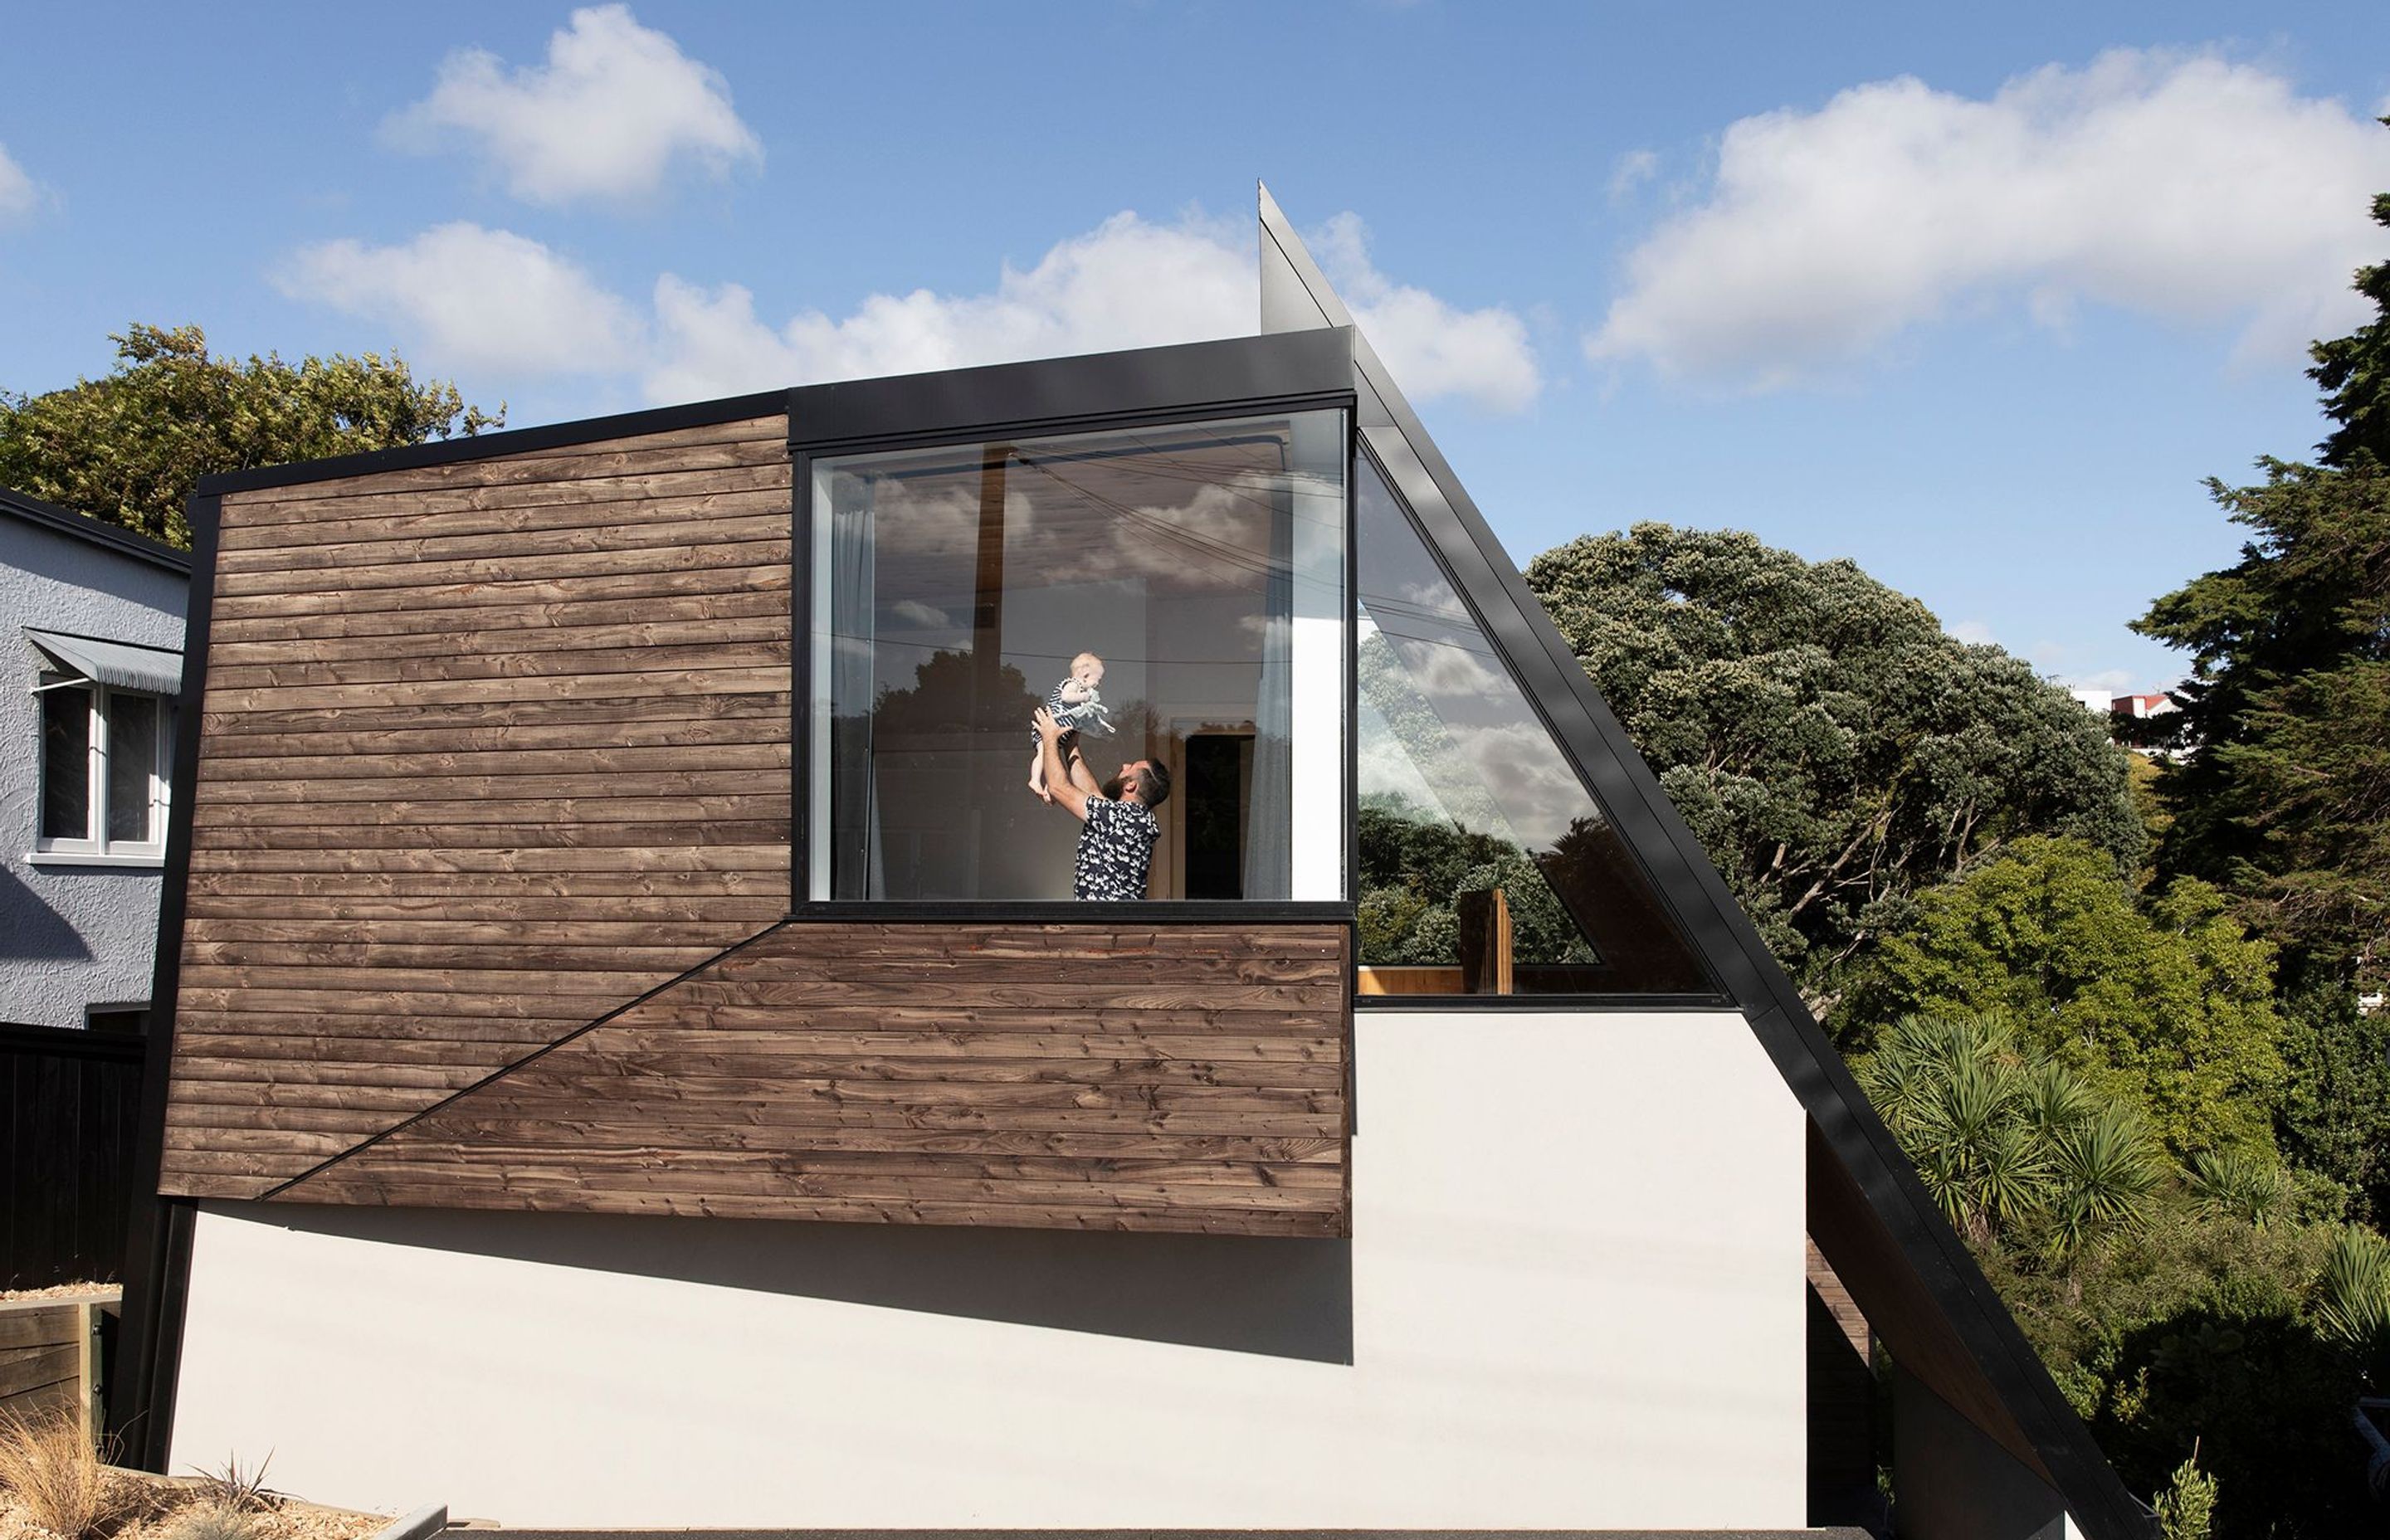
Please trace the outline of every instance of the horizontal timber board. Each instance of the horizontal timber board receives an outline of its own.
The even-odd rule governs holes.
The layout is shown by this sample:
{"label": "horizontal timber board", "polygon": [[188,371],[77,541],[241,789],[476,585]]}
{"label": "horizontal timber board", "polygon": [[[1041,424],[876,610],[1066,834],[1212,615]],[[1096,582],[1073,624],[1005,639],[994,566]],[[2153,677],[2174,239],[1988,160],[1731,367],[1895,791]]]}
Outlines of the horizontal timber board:
{"label": "horizontal timber board", "polygon": [[[569,806],[589,803],[619,804],[626,800],[669,799],[682,816],[692,801],[707,811],[721,800],[739,799],[740,817],[772,811],[754,801],[766,796],[784,806],[793,785],[787,766],[650,768],[614,773],[586,772],[533,773],[496,776],[430,773],[406,776],[201,782],[200,802],[223,821],[236,821],[233,812],[324,805],[345,808],[351,821],[376,807],[416,807],[430,803],[489,802],[502,807],[563,802]],[[447,821],[488,821],[455,809],[446,811]],[[705,759],[704,750],[685,752],[682,764]],[[291,823],[303,821],[287,816],[268,816],[264,822]]]}
{"label": "horizontal timber board", "polygon": [[[623,1011],[609,1024],[609,1032],[867,1032],[878,1029],[897,1036],[924,1033],[944,1035],[975,1032],[1081,1030],[1103,1035],[1132,1035],[1145,1031],[1260,1041],[1277,1036],[1304,1041],[1342,1031],[1339,1012],[1222,1011],[1187,1010],[1073,1014],[1060,1022],[1050,1009],[1009,1012],[962,1008],[854,1007],[823,1009],[663,1007],[643,1003]],[[596,1016],[473,1016],[467,1011],[406,1016],[367,1007],[353,1010],[263,1012],[252,1003],[238,1010],[197,1007],[186,999],[176,1016],[181,1029],[331,1038],[366,1037],[551,1042],[596,1020]]]}
{"label": "horizontal timber board", "polygon": [[[939,1130],[905,1127],[714,1125],[676,1131],[682,1150],[726,1152],[789,1150],[875,1152],[976,1158],[1002,1155],[1047,1155],[1116,1160],[1240,1161],[1342,1167],[1343,1147],[1334,1137],[1282,1137],[1086,1131]],[[472,1152],[570,1137],[596,1146],[654,1149],[655,1126],[608,1123],[602,1115],[561,1121],[469,1117],[445,1110],[425,1123]]]}
{"label": "horizontal timber board", "polygon": [[636,969],[676,974],[700,964],[724,948],[712,942],[680,945],[536,944],[517,941],[442,944],[393,943],[284,943],[220,941],[193,936],[188,927],[183,955],[186,967],[302,969],[320,979],[323,970],[443,970],[481,975],[493,970]]}
{"label": "horizontal timber board", "polygon": [[[1341,1192],[1331,1187],[1274,1187],[1259,1180],[1249,1185],[1148,1183],[1113,1177],[1089,1181],[883,1175],[866,1171],[816,1172],[778,1170],[775,1161],[745,1161],[746,1169],[717,1167],[681,1171],[651,1164],[652,1157],[637,1152],[594,1151],[574,1164],[539,1164],[514,1151],[499,1174],[509,1189],[582,1191],[599,1185],[612,1191],[668,1193],[700,1197],[751,1196],[890,1201],[1075,1206],[1097,1210],[1127,1209],[1157,1211],[1189,1208],[1269,1213],[1317,1212],[1340,1207]],[[386,1144],[352,1160],[349,1179],[372,1176],[406,1184],[471,1180],[477,1165],[406,1159]]]}
{"label": "horizontal timber board", "polygon": [[445,607],[435,611],[368,610],[349,614],[331,612],[233,620],[217,615],[211,622],[211,643],[259,644],[479,635],[509,632],[527,636],[554,628],[575,629],[646,623],[683,623],[790,616],[791,599],[786,592],[757,590],[559,601],[535,604],[480,604]]}
{"label": "horizontal timber board", "polygon": [[785,663],[745,667],[669,667],[647,670],[449,680],[428,680],[341,686],[262,687],[207,690],[202,701],[204,712],[440,706],[507,702],[533,704],[563,700],[581,701],[679,694],[710,695],[787,694],[791,673]]}
{"label": "horizontal timber board", "polygon": [[[716,1085],[726,1099],[773,1094],[776,1086],[808,1095],[822,1086],[833,1095],[851,1084],[873,1084],[883,1097],[895,1094],[885,1087],[967,1088],[1068,1086],[1080,1093],[1079,1106],[1115,1092],[1162,1092],[1182,1087],[1218,1089],[1227,1100],[1251,1090],[1276,1106],[1304,1101],[1322,1092],[1342,1094],[1343,1064],[1335,1057],[1317,1060],[1209,1059],[1173,1056],[1028,1057],[754,1053],[720,1048],[620,1049],[606,1036],[607,1047],[591,1049],[576,1044],[557,1056],[571,1055],[570,1074],[610,1074],[633,1086],[667,1083],[684,1101],[702,1102]],[[221,1072],[196,1077],[276,1082],[283,1071],[293,1084],[346,1084],[349,1072],[315,1063],[252,1067],[239,1073],[227,1067]],[[519,1075],[508,1080],[536,1085],[537,1078]]]}
{"label": "horizontal timber board", "polygon": [[490,456],[427,466],[222,494],[223,505],[247,520],[263,520],[278,506],[341,500],[353,496],[522,482],[536,484],[622,473],[632,468],[670,469],[674,456],[687,457],[689,468],[705,468],[704,456],[718,449],[739,448],[737,459],[723,463],[787,465],[784,417],[696,428],[515,455]]}
{"label": "horizontal timber board", "polygon": [[469,600],[475,586],[551,580],[568,582],[628,573],[688,572],[762,568],[789,560],[791,544],[784,531],[756,538],[700,545],[640,545],[585,550],[556,555],[480,557],[447,560],[401,561],[332,569],[216,572],[214,591],[218,604],[239,598],[337,594],[355,609],[396,608],[418,597],[464,588]]}
{"label": "horizontal timber board", "polygon": [[219,669],[376,660],[426,660],[495,653],[532,654],[585,652],[601,649],[703,644],[711,646],[787,639],[792,628],[783,605],[770,612],[713,620],[636,621],[554,627],[439,631],[376,636],[301,638],[216,643],[210,652],[211,677]]}
{"label": "horizontal timber board", "polygon": [[484,533],[401,534],[383,529],[359,529],[354,540],[279,547],[218,550],[217,572],[314,572],[336,583],[353,568],[404,563],[563,557],[582,553],[790,538],[791,520],[784,501],[779,507],[736,514],[709,514],[673,521],[654,517],[653,505],[635,505],[644,517],[623,522],[592,521],[585,517],[545,531],[516,528]]}
{"label": "horizontal timber board", "polygon": [[315,1063],[474,1065],[485,1072],[514,1061],[540,1044],[518,1038],[482,1041],[451,1039],[422,1040],[377,1035],[370,1037],[331,1037],[308,1034],[280,1035],[258,1033],[208,1033],[186,1028],[177,1033],[175,1050],[178,1074],[184,1062],[245,1060],[296,1066]]}
{"label": "horizontal timber board", "polygon": [[267,530],[285,525],[310,525],[323,519],[355,519],[377,514],[441,513],[575,504],[596,506],[641,502],[709,491],[722,493],[789,488],[792,470],[785,459],[759,454],[745,464],[676,467],[656,461],[592,466],[597,474],[575,476],[499,476],[479,481],[410,488],[350,486],[335,494],[293,497],[275,502],[225,503],[223,522],[245,530]]}
{"label": "horizontal timber board", "polygon": [[793,746],[783,738],[765,741],[691,744],[675,742],[640,746],[560,746],[542,749],[469,748],[429,751],[204,758],[200,764],[199,786],[247,789],[255,783],[300,783],[317,795],[335,795],[332,784],[361,780],[389,782],[419,778],[443,779],[604,773],[615,776],[670,771],[691,765],[711,772],[787,770],[791,767]]}
{"label": "horizontal timber board", "polygon": [[493,678],[545,678],[611,673],[648,673],[688,667],[742,668],[789,665],[793,646],[783,638],[738,642],[714,637],[699,642],[630,646],[565,651],[456,652],[442,656],[219,667],[211,660],[209,687],[225,689],[308,686],[339,686]]}
{"label": "horizontal timber board", "polygon": [[81,1312],[70,1304],[45,1304],[32,1303],[0,1311],[0,1350],[18,1350],[71,1344],[79,1341],[84,1330]]}
{"label": "horizontal timber board", "polygon": [[[630,746],[655,743],[731,741],[789,741],[792,699],[784,682],[780,687],[722,695],[626,696],[598,700],[532,699],[385,706],[300,707],[232,713],[202,713],[202,754],[294,754],[364,751],[427,751],[443,748],[520,748],[583,743]],[[260,741],[239,744],[228,735],[255,734]]]}
{"label": "horizontal timber board", "polygon": [[329,1201],[404,1207],[467,1208],[891,1224],[915,1224],[1326,1238],[1347,1234],[1342,1213],[1201,1213],[922,1202],[904,1203],[729,1196],[710,1199],[674,1194],[516,1190],[498,1185],[448,1182],[416,1184],[332,1178],[328,1174],[311,1177],[276,1201],[315,1202]]}
{"label": "horizontal timber board", "polygon": [[[1034,1182],[1052,1185],[1055,1194],[1068,1201],[1091,1183],[1120,1182],[1150,1187],[1243,1188],[1314,1194],[1341,1187],[1342,1174],[1334,1161],[981,1155],[825,1150],[799,1148],[768,1151],[716,1150],[691,1151],[601,1143],[572,1145],[598,1156],[609,1169],[644,1170],[675,1179],[720,1174],[720,1190],[736,1190],[739,1178],[760,1178],[755,1187],[786,1178],[853,1176],[869,1180],[985,1183]],[[402,1135],[359,1158],[358,1169],[382,1176],[435,1176],[484,1163],[484,1157],[539,1180],[570,1177],[572,1169],[558,1162],[568,1151],[554,1141],[474,1147],[469,1152],[434,1140],[418,1143]]]}
{"label": "horizontal timber board", "polygon": [[[446,918],[376,922],[328,918],[262,920],[204,918],[186,924],[186,943],[303,943],[312,948],[356,944],[383,949],[431,946],[458,947],[502,945],[513,948],[548,946],[578,950],[701,946],[721,951],[726,930],[720,924],[595,920],[482,921]],[[338,961],[338,957],[311,954],[309,960]]]}
{"label": "horizontal timber board", "polygon": [[[1342,1104],[1341,1075],[1324,1085],[1213,1085],[1184,1078],[1164,1080],[1161,1069],[1132,1065],[1114,1077],[1097,1072],[1079,1080],[1013,1082],[794,1074],[767,1064],[761,1072],[739,1073],[700,1055],[668,1075],[629,1069],[583,1049],[586,1036],[508,1073],[503,1082],[505,1099],[522,1105],[542,1098],[553,1109],[602,1087],[610,1106],[700,1122],[737,1115],[754,1103],[842,1108],[933,1106],[984,1109],[1105,1110],[1142,1115],[1177,1111],[1334,1112]],[[248,1090],[213,1086],[192,1099],[251,1100]]]}
{"label": "horizontal timber board", "polygon": [[[214,615],[227,621],[384,610],[477,610],[493,605],[514,606],[675,597],[716,593],[784,591],[790,585],[790,572],[784,563],[675,571],[631,571],[562,578],[457,583],[428,587],[356,592],[334,590],[273,595],[224,597],[215,600]],[[767,552],[771,547],[740,547],[741,551]]]}
{"label": "horizontal timber board", "polygon": [[80,1344],[69,1344],[20,1353],[0,1353],[0,1398],[30,1393],[76,1377],[84,1350]]}
{"label": "horizontal timber board", "polygon": [[514,891],[494,892],[480,879],[459,877],[418,879],[430,892],[388,892],[373,885],[347,894],[335,888],[299,895],[246,896],[238,893],[195,893],[189,902],[188,915],[204,918],[300,919],[326,912],[322,898],[339,898],[338,911],[348,920],[398,919],[448,919],[459,921],[568,920],[585,918],[610,922],[643,918],[677,923],[716,923],[738,930],[739,938],[777,919],[787,905],[781,898],[702,894],[681,896],[597,892],[575,896],[550,896]]}
{"label": "horizontal timber board", "polygon": [[567,1031],[594,1018],[595,1011],[572,1012],[571,1005],[586,1005],[586,1001],[566,1002],[548,991],[519,995],[425,991],[194,987],[186,982],[178,997],[178,1020],[187,1012],[222,1011],[265,1015],[302,1014],[384,1016],[473,1017],[531,1020],[565,1020]]}
{"label": "horizontal timber board", "polygon": [[732,783],[756,789],[721,792],[627,791],[610,795],[604,791],[503,800],[495,798],[415,801],[385,799],[362,811],[349,808],[345,800],[297,803],[204,801],[194,808],[194,828],[292,827],[353,828],[362,821],[379,827],[496,823],[519,825],[685,821],[754,821],[786,816],[789,796],[787,776],[768,775],[737,776]]}
{"label": "horizontal timber board", "polygon": [[281,1086],[413,1088],[445,1092],[464,1089],[487,1075],[490,1066],[469,1064],[386,1064],[364,1062],[285,1061],[272,1062],[251,1059],[217,1059],[194,1049],[186,1053],[179,1045],[173,1060],[176,1080],[187,1084],[206,1083],[250,1084]]}
{"label": "horizontal timber board", "polygon": [[[594,1107],[588,1097],[569,1093],[516,1094],[511,1074],[467,1095],[439,1113],[443,1129],[460,1125],[454,1120],[527,1120],[541,1123],[565,1123],[599,1110],[613,1123],[650,1128],[658,1139],[701,1138],[706,1130],[718,1128],[892,1129],[948,1132],[1099,1133],[1251,1137],[1334,1138],[1341,1135],[1342,1107],[1321,1110],[1227,1107],[1211,1101],[1163,1109],[1099,1107],[1028,1107],[952,1100],[839,1102],[824,1097],[716,1108],[712,1122],[687,1115],[687,1103],[666,1102],[655,1108],[636,1102]],[[263,1117],[291,1120],[276,1123],[245,1121],[243,1126],[326,1127],[306,1119],[365,1117],[316,1109],[263,1108]]]}
{"label": "horizontal timber board", "polygon": [[[545,996],[560,1002],[569,997],[597,996],[626,1001],[675,977],[687,966],[640,970],[598,971],[561,967],[550,969],[377,968],[329,966],[224,966],[190,959],[187,947],[182,976],[184,990],[203,995],[219,992],[252,993],[263,996],[276,992],[345,990],[406,994],[450,991]],[[502,962],[506,949],[494,949],[490,956]]]}
{"label": "horizontal timber board", "polygon": [[792,523],[792,492],[786,481],[734,490],[713,489],[702,478],[695,478],[675,494],[596,502],[569,494],[557,501],[504,507],[420,511],[413,502],[378,494],[378,503],[355,507],[340,500],[320,500],[311,505],[322,518],[268,524],[242,524],[220,530],[220,554],[251,558],[297,558],[350,545],[394,544],[398,542],[496,539],[513,535],[533,538],[551,532],[596,527],[617,530],[738,521],[753,518],[775,519],[786,529]]}
{"label": "horizontal timber board", "polygon": [[375,849],[422,850],[642,847],[656,845],[700,845],[712,841],[741,844],[789,840],[790,825],[785,816],[778,819],[634,822],[591,821],[577,823],[418,823],[341,828],[335,827],[249,827],[194,822],[192,850],[243,851]]}

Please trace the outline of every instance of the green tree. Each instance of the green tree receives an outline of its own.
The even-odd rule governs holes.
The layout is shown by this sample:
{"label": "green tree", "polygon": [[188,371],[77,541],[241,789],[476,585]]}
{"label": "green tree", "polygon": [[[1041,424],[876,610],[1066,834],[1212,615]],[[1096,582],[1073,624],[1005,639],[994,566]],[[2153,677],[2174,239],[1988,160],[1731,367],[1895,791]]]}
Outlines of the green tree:
{"label": "green tree", "polygon": [[2187,878],[2150,899],[2137,896],[2107,854],[2078,841],[2033,837],[1918,899],[1912,920],[1885,938],[1852,1011],[1862,1021],[1887,1022],[1905,1015],[1994,1011],[2016,1023],[2026,1043],[2089,1076],[2103,1097],[2140,1108],[2177,1154],[2238,1145],[2270,1151],[2284,1077],[2281,1021],[2273,1001],[2272,947],[2246,936],[2214,887]]}
{"label": "green tree", "polygon": [[1914,895],[2033,833],[2071,834],[2127,866],[2138,861],[2146,837],[2127,788],[2127,755],[2108,741],[2106,725],[2002,649],[1951,639],[1921,603],[1884,586],[1847,560],[1811,563],[1743,533],[1691,532],[1648,522],[1623,534],[1580,537],[1531,561],[1528,580],[1774,950],[1822,1014],[1838,1002],[1852,961],[1908,911]]}
{"label": "green tree", "polygon": [[2346,1216],[2382,1224],[2390,1220],[2390,1013],[2360,1014],[2356,998],[2344,982],[2319,975],[2302,981],[2281,1001],[2287,1080],[2279,1126],[2282,1151],[2294,1163],[2337,1186],[2346,1196]]}
{"label": "green tree", "polygon": [[165,329],[135,324],[116,338],[118,365],[107,377],[41,394],[0,393],[0,483],[174,545],[189,545],[184,503],[202,475],[473,435],[503,424],[504,407],[495,416],[464,403],[453,383],[416,381],[405,362],[374,354],[305,358],[294,366],[271,353],[241,363],[210,355],[202,330],[195,326]]}
{"label": "green tree", "polygon": [[[2289,947],[2295,973],[2379,983],[2390,946],[2390,263],[2360,269],[2356,288],[2376,305],[2376,319],[2346,337],[2316,344],[2311,376],[2324,390],[2323,410],[2335,424],[2315,465],[2262,459],[2263,482],[2236,488],[2211,481],[2211,495],[2250,535],[2235,566],[2207,573],[2155,601],[2136,629],[2191,653],[2191,677],[2175,692],[2183,711],[2165,722],[2173,746],[2192,751],[2161,776],[2159,790],[2175,817],[2159,853],[2164,869],[2197,874],[2228,888],[2245,903],[2253,918]],[[2390,226],[2390,194],[2374,201],[2375,220]]]}

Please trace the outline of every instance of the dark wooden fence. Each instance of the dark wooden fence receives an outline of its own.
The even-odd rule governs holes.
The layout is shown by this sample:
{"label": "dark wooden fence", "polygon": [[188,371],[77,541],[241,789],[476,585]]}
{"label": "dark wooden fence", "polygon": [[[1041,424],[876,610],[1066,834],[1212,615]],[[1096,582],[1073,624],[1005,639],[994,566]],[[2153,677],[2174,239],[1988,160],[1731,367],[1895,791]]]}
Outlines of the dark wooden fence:
{"label": "dark wooden fence", "polygon": [[0,1289],[43,1287],[64,1282],[120,1280],[132,1191],[144,1040],[135,1035],[0,1024]]}

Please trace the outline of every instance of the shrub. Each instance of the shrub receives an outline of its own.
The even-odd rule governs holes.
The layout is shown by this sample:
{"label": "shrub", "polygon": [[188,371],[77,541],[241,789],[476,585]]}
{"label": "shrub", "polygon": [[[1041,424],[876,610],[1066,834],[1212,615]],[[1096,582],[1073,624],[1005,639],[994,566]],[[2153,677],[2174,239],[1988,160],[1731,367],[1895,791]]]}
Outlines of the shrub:
{"label": "shrub", "polygon": [[210,1501],[183,1509],[160,1534],[159,1540],[259,1540],[263,1531],[256,1514]]}

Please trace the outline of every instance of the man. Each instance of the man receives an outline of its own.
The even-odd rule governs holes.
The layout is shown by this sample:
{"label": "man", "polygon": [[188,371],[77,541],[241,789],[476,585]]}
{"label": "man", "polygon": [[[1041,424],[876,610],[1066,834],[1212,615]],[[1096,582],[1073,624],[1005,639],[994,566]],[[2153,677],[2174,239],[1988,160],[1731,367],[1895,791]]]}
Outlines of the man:
{"label": "man", "polygon": [[1067,731],[1042,707],[1032,717],[1040,738],[1046,783],[1056,802],[1083,821],[1074,869],[1074,898],[1083,901],[1139,900],[1145,898],[1151,852],[1160,829],[1152,813],[1169,795],[1170,778],[1165,768],[1147,759],[1123,763],[1116,776],[1099,788],[1074,748],[1066,765],[1060,741]]}

